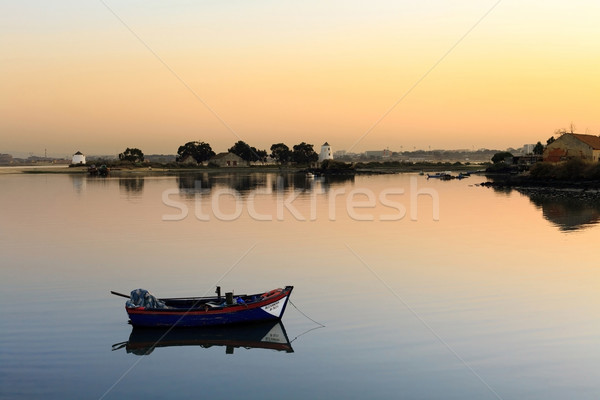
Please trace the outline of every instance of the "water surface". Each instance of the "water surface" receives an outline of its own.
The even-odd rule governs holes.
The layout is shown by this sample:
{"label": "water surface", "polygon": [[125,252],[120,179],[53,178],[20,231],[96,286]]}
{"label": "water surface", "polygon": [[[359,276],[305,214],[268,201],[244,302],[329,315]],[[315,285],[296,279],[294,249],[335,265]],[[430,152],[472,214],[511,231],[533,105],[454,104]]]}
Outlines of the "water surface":
{"label": "water surface", "polygon": [[[0,321],[0,398],[163,398],[168,397],[287,398],[528,399],[598,398],[600,394],[600,318],[599,274],[593,253],[600,238],[596,205],[553,203],[514,191],[500,192],[477,186],[482,177],[444,182],[412,174],[364,176],[308,181],[302,175],[232,174],[137,175],[106,178],[57,174],[8,174],[0,176]],[[133,329],[127,323],[123,299],[109,294],[109,289],[126,293],[141,286],[162,297],[211,294],[218,283],[225,291],[260,292],[289,284],[295,286],[292,302],[282,321],[294,352],[248,346],[231,348],[188,338],[188,345],[158,346],[146,357],[112,345],[129,341]]]}

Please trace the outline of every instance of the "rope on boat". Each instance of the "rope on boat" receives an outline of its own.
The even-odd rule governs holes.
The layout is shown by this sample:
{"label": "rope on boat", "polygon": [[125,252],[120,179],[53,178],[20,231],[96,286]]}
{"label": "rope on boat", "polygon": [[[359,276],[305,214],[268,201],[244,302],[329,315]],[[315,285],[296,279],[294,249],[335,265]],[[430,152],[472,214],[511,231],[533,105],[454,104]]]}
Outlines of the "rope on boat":
{"label": "rope on boat", "polygon": [[308,319],[321,327],[325,327],[325,325],[318,322],[308,316],[303,312],[289,299],[289,303],[295,308],[305,317]]}

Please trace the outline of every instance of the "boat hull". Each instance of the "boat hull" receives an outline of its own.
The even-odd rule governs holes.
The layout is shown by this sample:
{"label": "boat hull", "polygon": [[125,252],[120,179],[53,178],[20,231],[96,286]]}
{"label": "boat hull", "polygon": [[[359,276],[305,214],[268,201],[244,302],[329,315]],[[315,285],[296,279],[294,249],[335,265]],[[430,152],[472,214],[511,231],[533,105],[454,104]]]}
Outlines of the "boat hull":
{"label": "boat hull", "polygon": [[250,323],[254,322],[280,320],[284,313],[293,287],[289,286],[280,292],[255,303],[247,304],[238,304],[218,309],[205,309],[191,308],[179,309],[175,308],[163,309],[146,309],[142,307],[125,307],[132,325],[142,327],[195,327]]}

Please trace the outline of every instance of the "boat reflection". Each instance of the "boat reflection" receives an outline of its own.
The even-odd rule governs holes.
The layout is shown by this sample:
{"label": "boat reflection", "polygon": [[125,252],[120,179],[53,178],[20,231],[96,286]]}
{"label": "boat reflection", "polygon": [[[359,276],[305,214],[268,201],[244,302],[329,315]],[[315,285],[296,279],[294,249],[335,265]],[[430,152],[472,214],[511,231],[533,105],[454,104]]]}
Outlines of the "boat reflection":
{"label": "boat reflection", "polygon": [[280,321],[268,322],[245,325],[218,327],[186,328],[176,328],[172,329],[162,328],[147,328],[133,327],[128,341],[114,344],[112,350],[126,349],[127,353],[143,356],[151,354],[155,348],[178,346],[198,346],[202,348],[208,348],[216,346],[224,346],[226,354],[233,354],[235,348],[256,349],[267,349],[292,353],[293,350],[284,327]]}

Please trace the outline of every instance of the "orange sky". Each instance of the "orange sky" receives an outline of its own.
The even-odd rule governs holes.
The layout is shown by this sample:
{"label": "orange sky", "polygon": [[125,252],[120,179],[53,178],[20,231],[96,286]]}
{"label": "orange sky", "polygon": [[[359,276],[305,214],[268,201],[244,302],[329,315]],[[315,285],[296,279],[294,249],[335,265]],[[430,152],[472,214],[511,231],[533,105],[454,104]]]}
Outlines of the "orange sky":
{"label": "orange sky", "polygon": [[[327,140],[335,150],[458,148],[507,148],[546,140],[558,128],[567,128],[572,121],[578,132],[600,135],[600,40],[600,5],[592,1],[500,3],[462,0],[454,2],[431,1],[421,4],[377,0],[366,5],[356,1],[309,2],[293,5],[265,1],[242,4],[227,2],[191,4],[180,0],[168,4],[153,1],[123,4],[116,2],[82,4],[61,0],[55,3],[28,1],[7,5],[0,18],[0,41],[3,45],[0,67],[0,152],[27,152],[66,155],[78,150],[88,154],[115,154],[127,147],[139,147],[146,153],[175,153],[179,145],[192,140],[208,141],[218,153],[241,139],[258,148],[269,148],[272,143],[284,142],[291,146],[303,141],[318,145]],[[401,98],[393,110],[357,144],[360,138]]]}

